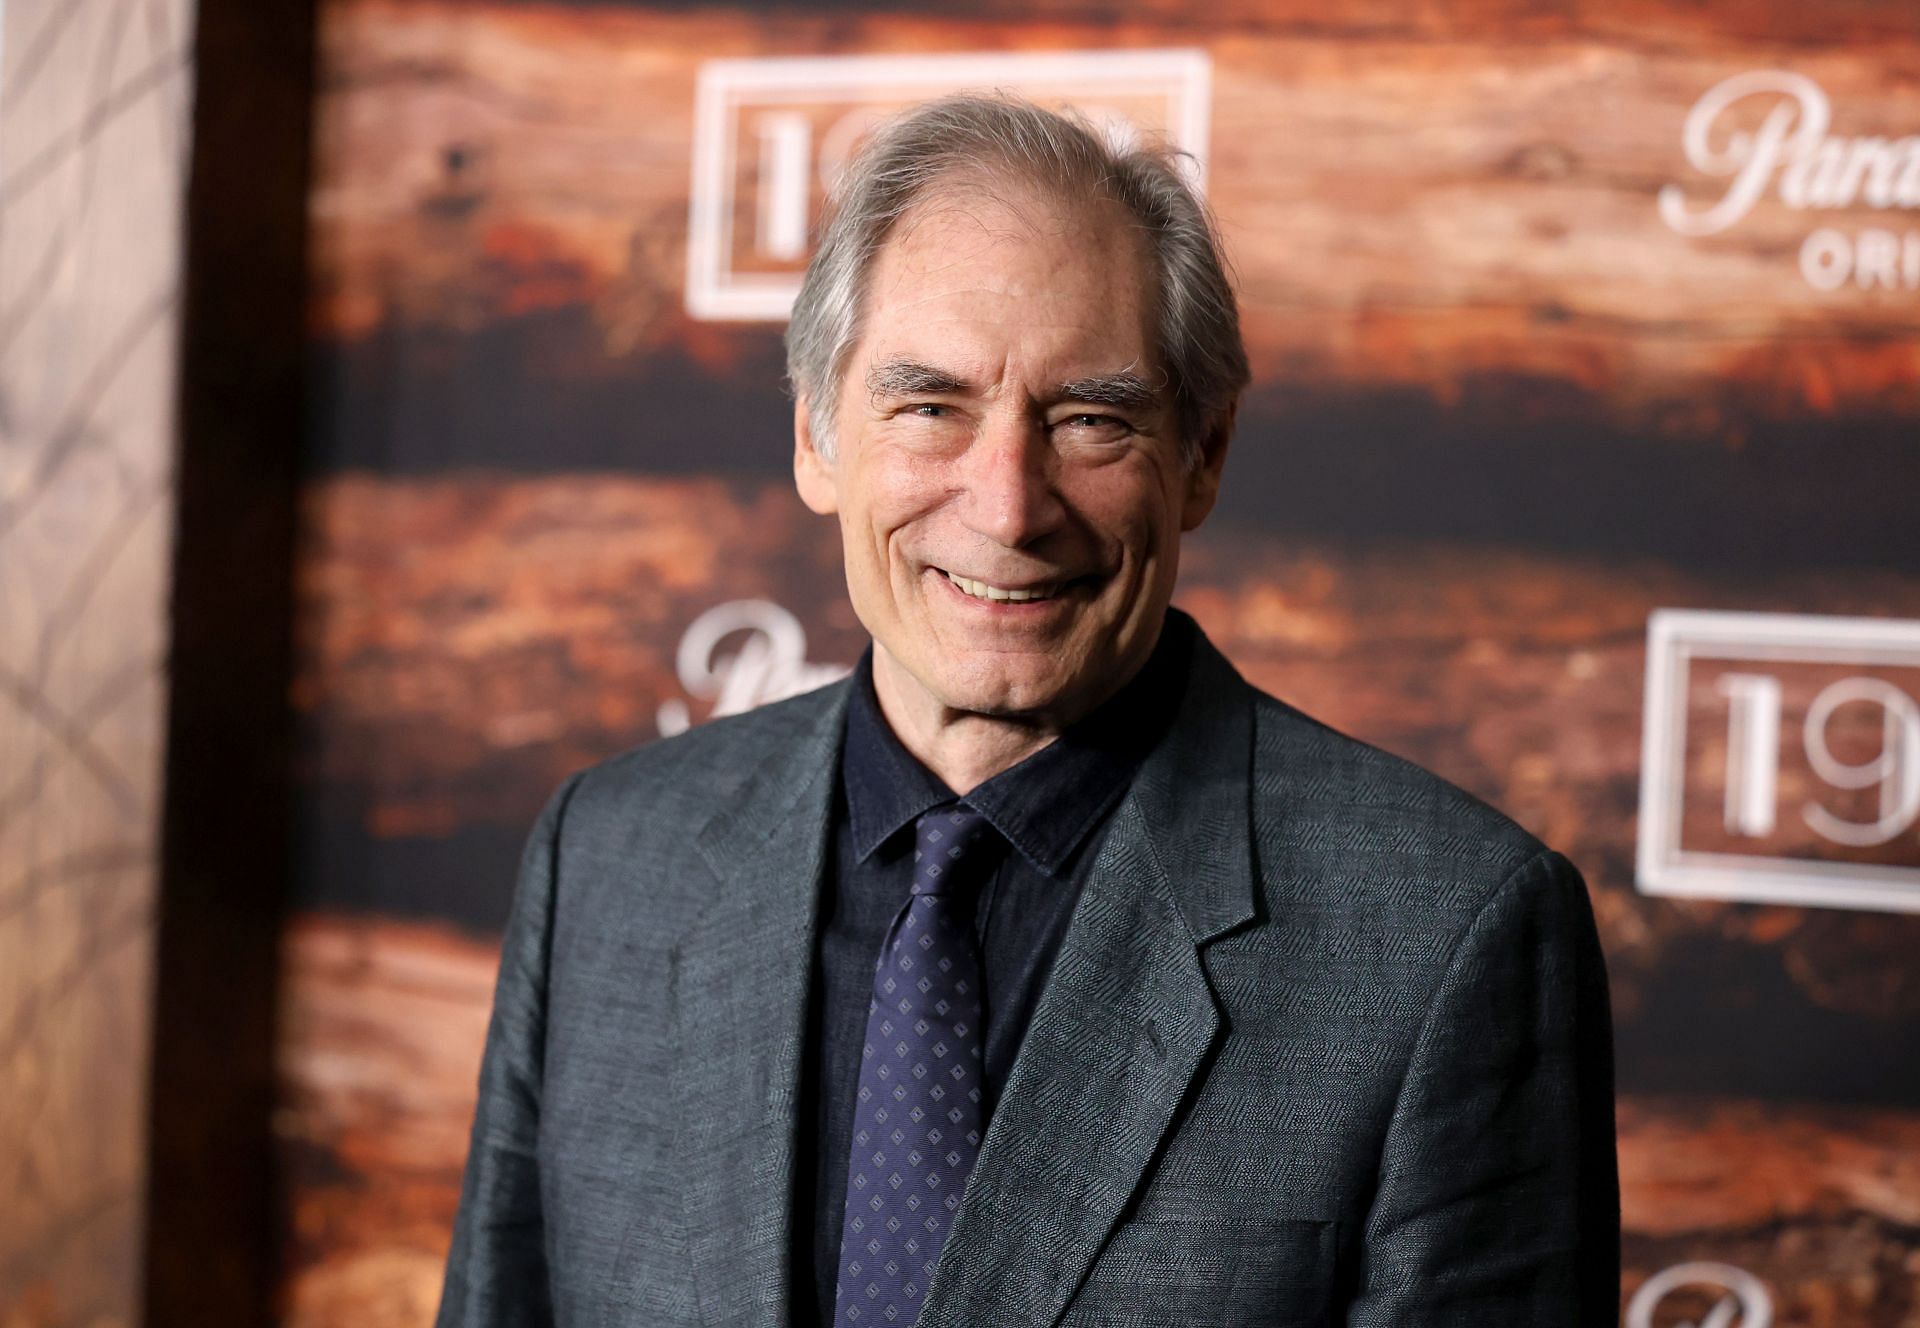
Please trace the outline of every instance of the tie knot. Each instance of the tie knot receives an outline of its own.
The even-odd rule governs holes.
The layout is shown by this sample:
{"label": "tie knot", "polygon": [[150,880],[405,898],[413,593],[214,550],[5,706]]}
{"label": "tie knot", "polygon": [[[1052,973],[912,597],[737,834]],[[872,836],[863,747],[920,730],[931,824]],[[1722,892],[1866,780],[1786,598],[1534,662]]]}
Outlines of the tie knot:
{"label": "tie knot", "polygon": [[961,803],[949,803],[922,814],[917,820],[913,892],[917,895],[947,893],[966,888],[973,873],[961,870],[969,863],[977,861],[989,839],[990,825],[982,814]]}

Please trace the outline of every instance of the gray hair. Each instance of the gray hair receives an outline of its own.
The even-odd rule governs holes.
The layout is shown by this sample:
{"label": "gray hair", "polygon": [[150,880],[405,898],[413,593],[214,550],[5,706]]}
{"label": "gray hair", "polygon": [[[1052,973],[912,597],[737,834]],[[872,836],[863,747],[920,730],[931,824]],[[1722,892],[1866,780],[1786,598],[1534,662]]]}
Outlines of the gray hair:
{"label": "gray hair", "polygon": [[834,412],[847,357],[859,336],[867,283],[874,260],[900,217],[951,177],[985,174],[1067,198],[1106,197],[1127,207],[1147,237],[1157,280],[1158,350],[1170,381],[1187,462],[1197,462],[1206,433],[1225,426],[1250,377],[1235,299],[1213,220],[1176,165],[1179,154],[1157,145],[1119,149],[1077,115],[1055,113],[1009,96],[956,95],[924,104],[879,126],[855,156],[835,188],[828,217],[792,310],[786,337],[789,385],[806,400],[814,445],[830,460],[834,452]]}

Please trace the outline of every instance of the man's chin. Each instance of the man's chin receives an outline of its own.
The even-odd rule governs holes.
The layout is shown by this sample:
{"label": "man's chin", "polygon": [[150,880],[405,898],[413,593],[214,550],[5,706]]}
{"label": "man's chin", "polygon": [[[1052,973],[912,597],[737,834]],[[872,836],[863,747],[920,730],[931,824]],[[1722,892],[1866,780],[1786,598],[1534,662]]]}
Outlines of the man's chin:
{"label": "man's chin", "polygon": [[932,689],[949,711],[1017,721],[1041,721],[1073,705],[1077,679],[1056,654],[1015,662],[1004,656],[996,656],[990,665],[975,670],[953,671]]}
{"label": "man's chin", "polygon": [[1100,680],[1113,669],[1082,622],[1067,631],[1037,633],[1025,639],[1018,633],[951,630],[929,632],[913,641],[914,651],[893,656],[902,667],[896,677],[951,714],[969,714],[1027,724],[1069,722],[1106,691]]}

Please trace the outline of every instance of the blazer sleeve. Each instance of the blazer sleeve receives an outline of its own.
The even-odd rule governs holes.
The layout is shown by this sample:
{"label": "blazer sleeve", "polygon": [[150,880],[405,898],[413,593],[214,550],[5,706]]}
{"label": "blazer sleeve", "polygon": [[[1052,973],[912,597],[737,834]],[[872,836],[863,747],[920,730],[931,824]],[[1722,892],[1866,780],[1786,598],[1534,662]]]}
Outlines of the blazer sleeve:
{"label": "blazer sleeve", "polygon": [[527,842],[506,930],[479,1079],[478,1099],[436,1328],[548,1328],[552,1321],[537,1145],[541,1102],[548,971],[562,817],[579,775],[570,777],[550,799]]}
{"label": "blazer sleeve", "polygon": [[1575,867],[1557,853],[1543,851],[1516,870],[1481,910],[1460,942],[1428,1010],[1388,1127],[1374,1198],[1363,1232],[1350,1328],[1538,1328],[1611,1328],[1619,1316],[1619,1203],[1614,1124],[1611,1020],[1604,966],[1587,891]]}

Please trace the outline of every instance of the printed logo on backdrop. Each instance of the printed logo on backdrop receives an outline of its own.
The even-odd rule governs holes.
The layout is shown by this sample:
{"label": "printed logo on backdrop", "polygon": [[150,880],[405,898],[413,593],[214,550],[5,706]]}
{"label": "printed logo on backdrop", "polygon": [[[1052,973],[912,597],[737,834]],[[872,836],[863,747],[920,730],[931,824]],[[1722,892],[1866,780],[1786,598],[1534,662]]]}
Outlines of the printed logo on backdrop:
{"label": "printed logo on backdrop", "polygon": [[[736,714],[831,683],[851,672],[849,666],[808,662],[805,631],[797,617],[781,606],[761,599],[724,602],[696,617],[682,637],[676,653],[676,670],[681,686],[691,698],[710,703],[707,719]],[[657,725],[662,737],[685,732],[694,723],[691,708],[683,698],[670,698],[657,709]]]}
{"label": "printed logo on backdrop", "polygon": [[826,192],[865,133],[886,115],[939,95],[968,90],[1003,90],[1045,105],[1074,108],[1122,143],[1143,134],[1159,136],[1192,156],[1192,182],[1203,188],[1211,104],[1211,61],[1198,49],[774,58],[709,61],[702,66],[697,83],[685,306],[693,317],[710,320],[784,320],[808,258],[808,244]]}
{"label": "printed logo on backdrop", "polygon": [[[1629,1302],[1625,1317],[1625,1328],[1769,1328],[1773,1322],[1772,1300],[1764,1284],[1755,1276],[1735,1266],[1712,1262],[1690,1262],[1668,1268],[1648,1279]],[[1699,1318],[1655,1316],[1660,1307],[1684,1296],[1709,1305]]]}
{"label": "printed logo on backdrop", "polygon": [[1852,908],[1920,912],[1920,621],[1775,614],[1659,610],[1649,619],[1637,872],[1645,893]]}
{"label": "printed logo on backdrop", "polygon": [[[1671,229],[1686,237],[1708,237],[1735,229],[1769,194],[1794,211],[1817,213],[1865,208],[1892,214],[1920,209],[1920,125],[1903,137],[1836,134],[1832,104],[1823,89],[1811,79],[1793,72],[1770,70],[1738,74],[1707,91],[1689,112],[1682,131],[1683,152],[1692,169],[1722,183],[1719,199],[1695,207],[1677,182],[1664,186],[1657,197],[1660,216]],[[1808,232],[1799,249],[1799,268],[1806,282],[1818,290],[1861,289],[1920,290],[1920,227],[1891,216],[1887,225],[1850,229],[1822,225]]]}

